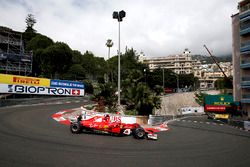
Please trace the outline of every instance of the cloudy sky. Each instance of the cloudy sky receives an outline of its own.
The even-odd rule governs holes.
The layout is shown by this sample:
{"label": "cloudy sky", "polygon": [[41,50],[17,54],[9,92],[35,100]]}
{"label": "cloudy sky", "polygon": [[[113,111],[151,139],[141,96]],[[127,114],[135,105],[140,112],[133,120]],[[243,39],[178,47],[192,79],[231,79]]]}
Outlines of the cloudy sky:
{"label": "cloudy sky", "polygon": [[91,51],[97,56],[107,58],[108,50],[105,44],[108,39],[113,39],[114,45],[111,49],[111,55],[116,55],[118,48],[118,22],[112,18],[113,11],[125,10],[126,16],[121,24],[121,51],[124,52],[126,46],[129,48],[133,47],[138,53],[142,51],[148,57],[155,57],[164,56],[181,53],[185,48],[189,48],[193,54],[208,54],[202,45],[205,43],[215,56],[230,54],[232,49],[231,15],[237,13],[237,5],[239,1],[235,0],[0,0],[0,26],[5,26],[17,31],[24,31],[26,27],[25,19],[29,13],[34,15],[37,21],[34,27],[38,32],[51,38],[55,41],[59,41],[67,43],[73,50],[78,50],[83,53],[87,50]]}

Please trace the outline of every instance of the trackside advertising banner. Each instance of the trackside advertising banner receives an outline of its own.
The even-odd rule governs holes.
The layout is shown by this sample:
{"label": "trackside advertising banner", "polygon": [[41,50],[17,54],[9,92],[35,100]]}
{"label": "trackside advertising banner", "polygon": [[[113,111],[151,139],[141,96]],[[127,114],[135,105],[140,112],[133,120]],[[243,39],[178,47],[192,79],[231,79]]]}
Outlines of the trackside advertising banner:
{"label": "trackside advertising banner", "polygon": [[84,89],[84,84],[79,82],[70,81],[58,80],[50,80],[50,86],[53,87],[58,87],[69,88],[80,89]]}
{"label": "trackside advertising banner", "polygon": [[30,77],[14,75],[2,74],[0,74],[0,83],[15,85],[21,85],[38,86],[44,86],[49,87],[50,85],[50,79],[40,78]]}
{"label": "trackside advertising banner", "polygon": [[0,74],[0,93],[6,93],[27,94],[48,95],[74,96],[84,96],[85,91],[84,90],[84,84],[80,82],[71,81],[57,80],[52,80],[44,78],[39,78],[22,76],[12,75]]}

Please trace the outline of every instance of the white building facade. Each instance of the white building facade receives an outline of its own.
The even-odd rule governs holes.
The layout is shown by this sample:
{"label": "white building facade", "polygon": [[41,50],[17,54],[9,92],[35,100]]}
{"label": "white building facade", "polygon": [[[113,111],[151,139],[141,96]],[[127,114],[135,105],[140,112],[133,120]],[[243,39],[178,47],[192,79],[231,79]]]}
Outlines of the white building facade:
{"label": "white building facade", "polygon": [[194,65],[196,61],[191,59],[191,52],[187,49],[182,53],[184,54],[176,55],[172,55],[164,57],[145,58],[143,61],[144,63],[149,65],[149,69],[152,70],[160,68],[163,69],[167,69],[171,70],[177,74],[189,74],[193,73],[193,65]]}
{"label": "white building facade", "polygon": [[[224,77],[223,73],[221,72],[216,64],[203,64],[198,60],[193,60],[191,56],[191,52],[187,49],[185,49],[183,53],[178,55],[173,55],[162,57],[147,58],[144,56],[140,60],[144,63],[149,65],[149,69],[152,70],[160,68],[163,69],[167,69],[171,70],[177,74],[189,74],[193,73],[195,77],[197,77],[200,83],[200,88],[203,89],[213,89],[215,86],[215,81],[219,79]],[[226,62],[224,63],[219,63],[220,66],[227,76],[232,76],[232,63],[230,62]]]}

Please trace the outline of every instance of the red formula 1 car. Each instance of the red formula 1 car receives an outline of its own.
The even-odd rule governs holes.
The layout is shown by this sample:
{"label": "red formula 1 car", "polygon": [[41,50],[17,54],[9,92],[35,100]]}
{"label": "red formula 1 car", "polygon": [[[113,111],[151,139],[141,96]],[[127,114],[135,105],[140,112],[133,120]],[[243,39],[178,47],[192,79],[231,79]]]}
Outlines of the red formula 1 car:
{"label": "red formula 1 car", "polygon": [[150,139],[157,140],[157,135],[153,131],[142,128],[139,124],[135,123],[131,124],[121,123],[121,121],[112,121],[111,122],[109,114],[104,116],[95,116],[89,119],[82,120],[81,116],[78,117],[76,121],[72,121],[70,127],[71,132],[74,133],[80,133],[84,131],[91,132],[102,133],[111,134],[119,136],[126,135],[131,135],[131,134],[137,139],[143,139],[145,138]]}

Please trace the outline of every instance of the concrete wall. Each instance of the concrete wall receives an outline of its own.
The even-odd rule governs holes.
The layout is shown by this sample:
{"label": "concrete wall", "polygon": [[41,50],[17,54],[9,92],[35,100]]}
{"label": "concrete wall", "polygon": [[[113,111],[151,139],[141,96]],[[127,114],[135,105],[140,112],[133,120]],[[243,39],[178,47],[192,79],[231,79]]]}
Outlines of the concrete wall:
{"label": "concrete wall", "polygon": [[[194,93],[196,92],[187,92],[183,93],[176,93],[167,95],[162,97],[161,109],[155,111],[155,115],[176,115],[174,116],[181,114],[181,111],[178,111],[178,109],[186,107],[199,107],[199,104],[195,101],[195,97]],[[207,91],[204,93],[211,94],[218,94],[221,92],[217,91],[213,91]]]}
{"label": "concrete wall", "polygon": [[232,16],[232,40],[233,38],[232,45],[232,52],[233,70],[233,94],[235,101],[240,101],[241,99],[241,90],[240,85],[241,77],[240,60],[240,44],[239,27],[239,14],[237,14]]}
{"label": "concrete wall", "polygon": [[165,96],[162,97],[161,109],[155,112],[155,115],[176,115],[180,114],[178,110],[179,109],[185,107],[191,107],[189,106],[195,107],[199,107],[199,105],[195,102],[194,93],[195,92],[186,92],[184,93],[178,93],[172,94]]}

